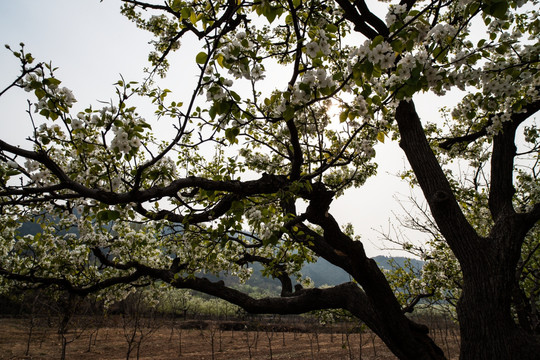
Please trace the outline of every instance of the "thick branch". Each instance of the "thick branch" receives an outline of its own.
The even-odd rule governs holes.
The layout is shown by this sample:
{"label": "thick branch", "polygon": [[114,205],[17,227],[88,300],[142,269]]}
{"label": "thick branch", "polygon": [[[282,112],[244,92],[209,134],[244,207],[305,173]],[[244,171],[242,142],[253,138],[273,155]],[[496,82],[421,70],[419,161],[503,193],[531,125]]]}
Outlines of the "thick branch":
{"label": "thick branch", "polygon": [[516,155],[516,151],[515,138],[518,126],[524,121],[540,110],[540,100],[525,107],[522,112],[513,114],[510,121],[503,123],[503,128],[493,139],[493,150],[491,160],[491,183],[489,197],[489,206],[492,216],[495,221],[501,214],[514,214],[513,202],[513,198],[515,191],[513,184],[514,170],[514,159]]}
{"label": "thick branch", "polygon": [[[375,320],[373,324],[368,324],[373,331],[378,334],[399,358],[418,358],[414,345],[409,354],[405,354],[396,343],[413,344],[419,341],[431,341],[421,335],[427,333],[427,329],[411,321],[404,316],[400,305],[394,295],[384,275],[374,260],[367,257],[361,242],[353,240],[342,232],[336,220],[327,212],[333,193],[315,186],[306,214],[307,220],[323,228],[323,236],[312,237],[313,249],[327,260],[344,269],[354,277],[362,287],[369,300]],[[442,358],[442,352],[432,343],[434,351],[433,358]]]}
{"label": "thick branch", "polygon": [[298,292],[293,296],[255,299],[237,290],[226,287],[222,282],[213,282],[204,278],[187,278],[174,281],[170,284],[178,288],[186,288],[198,291],[218,297],[241,307],[250,313],[295,314],[300,314],[315,310],[328,309],[346,309],[357,315],[368,323],[373,322],[373,315],[369,301],[361,289],[355,283],[346,283],[329,288],[321,289],[317,288],[311,289],[304,289]]}
{"label": "thick branch", "polygon": [[487,125],[477,132],[461,136],[449,138],[445,139],[443,142],[439,143],[439,147],[446,150],[450,150],[455,144],[467,144],[471,143],[484,136],[487,135],[487,128],[490,124],[489,122]]}
{"label": "thick branch", "polygon": [[[359,32],[366,36],[367,38],[372,39],[379,35],[382,35],[371,26],[367,23],[365,17],[361,15],[353,4],[348,0],[335,0],[344,11],[344,17],[351,22],[354,26],[354,30]],[[388,32],[387,28],[385,32]]]}
{"label": "thick branch", "polygon": [[491,162],[491,183],[489,195],[489,207],[495,223],[502,214],[508,215],[513,214],[514,210],[512,200],[515,193],[513,182],[514,158],[516,153],[515,136],[517,128],[517,124],[510,122],[503,124],[503,129],[493,138],[493,148]]}
{"label": "thick branch", "polygon": [[291,175],[291,179],[295,180],[299,179],[301,173],[301,169],[303,162],[303,156],[302,149],[299,142],[299,135],[298,130],[293,120],[288,120],[287,124],[290,134],[291,143],[292,147],[292,154]]}
{"label": "thick branch", "polygon": [[389,30],[385,22],[371,12],[368,7],[364,0],[357,0],[354,5],[358,8],[363,19],[371,26],[381,35],[386,38],[389,34]]}
{"label": "thick branch", "polygon": [[401,137],[400,146],[404,151],[414,172],[430,208],[432,214],[441,232],[460,261],[465,257],[470,257],[477,249],[480,239],[461,211],[449,183],[426,138],[423,128],[412,101],[401,101],[396,111],[396,117]]}
{"label": "thick branch", "polygon": [[[356,284],[347,283],[326,289],[303,289],[292,294],[290,292],[285,296],[274,298],[255,299],[240,291],[226,287],[222,281],[213,282],[205,278],[190,277],[182,278],[175,278],[175,275],[180,268],[177,264],[173,263],[170,269],[154,269],[136,262],[121,264],[108,260],[101,250],[96,248],[92,251],[104,265],[124,270],[135,269],[140,273],[166,282],[177,288],[186,288],[202,292],[206,294],[215,296],[237,305],[252,313],[299,314],[315,310],[337,308],[347,309],[356,314],[361,315],[363,320],[367,322],[373,319],[370,303],[362,290]],[[251,260],[261,260],[260,258]]]}

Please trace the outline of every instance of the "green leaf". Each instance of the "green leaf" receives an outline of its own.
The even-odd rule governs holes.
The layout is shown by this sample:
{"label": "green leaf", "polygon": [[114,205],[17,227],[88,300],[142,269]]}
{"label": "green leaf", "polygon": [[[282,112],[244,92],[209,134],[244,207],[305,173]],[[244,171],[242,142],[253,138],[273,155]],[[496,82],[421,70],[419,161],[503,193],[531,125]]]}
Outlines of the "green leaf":
{"label": "green leaf", "polygon": [[509,7],[508,1],[504,0],[492,0],[487,2],[487,6],[484,10],[484,12],[490,15],[499,19],[505,19],[506,17],[506,13]]}
{"label": "green leaf", "polygon": [[170,5],[170,6],[173,11],[177,12],[181,11],[182,7],[182,1],[180,0],[173,0]]}
{"label": "green leaf", "polygon": [[61,81],[55,78],[51,78],[53,77],[45,79],[44,78],[43,84],[49,86],[57,86],[61,84]]}
{"label": "green leaf", "polygon": [[468,12],[469,14],[473,14],[478,10],[480,6],[480,2],[471,2],[467,7]]}
{"label": "green leaf", "polygon": [[222,68],[225,67],[224,62],[223,63],[224,59],[224,58],[223,54],[220,53],[216,58],[216,59],[218,63]]}
{"label": "green leaf", "polygon": [[393,50],[398,53],[401,53],[405,47],[402,41],[398,39],[397,39],[393,41],[392,41],[391,45]]}
{"label": "green leaf", "polygon": [[326,25],[326,31],[329,32],[334,33],[338,31],[338,27],[334,24],[331,23]]}
{"label": "green leaf", "polygon": [[208,56],[205,52],[199,52],[196,57],[196,62],[199,64],[205,64],[207,60]]}
{"label": "green leaf", "polygon": [[20,171],[19,171],[15,169],[10,169],[5,172],[5,175],[10,176],[15,176],[20,174]]}
{"label": "green leaf", "polygon": [[365,75],[368,79],[372,76],[374,68],[373,64],[369,61],[364,61],[360,67],[360,69]]}
{"label": "green leaf", "polygon": [[503,43],[494,50],[498,53],[498,54],[503,55],[507,52],[508,48],[508,45]]}
{"label": "green leaf", "polygon": [[191,13],[191,9],[186,7],[181,10],[181,15],[183,19],[188,19],[190,17]]}
{"label": "green leaf", "polygon": [[238,143],[238,141],[236,138],[240,132],[240,129],[238,128],[229,128],[225,130],[225,135],[227,139],[231,144]]}
{"label": "green leaf", "polygon": [[211,107],[210,106],[209,113],[209,114],[212,120],[214,119],[217,114],[217,109],[215,105]]}
{"label": "green leaf", "polygon": [[31,64],[34,60],[34,59],[31,54],[29,54],[29,53],[25,55],[25,59],[28,64]]}
{"label": "green leaf", "polygon": [[284,112],[283,114],[283,118],[287,121],[292,119],[294,117],[295,113],[295,109],[293,107],[289,106],[288,106]]}
{"label": "green leaf", "polygon": [[46,94],[46,92],[41,88],[39,88],[35,90],[35,94],[38,99],[41,100]]}
{"label": "green leaf", "polygon": [[197,15],[195,12],[191,12],[190,16],[189,18],[192,23],[192,24],[196,24],[198,21],[202,16],[202,14]]}
{"label": "green leaf", "polygon": [[115,210],[103,210],[99,212],[98,212],[96,216],[99,221],[107,222],[117,220],[120,216],[120,212]]}
{"label": "green leaf", "polygon": [[41,115],[47,118],[49,118],[50,111],[47,109],[42,109],[40,112]]}
{"label": "green leaf", "polygon": [[349,114],[349,109],[344,110],[346,111],[341,112],[340,117],[339,115],[340,123],[346,122]]}
{"label": "green leaf", "polygon": [[231,212],[236,213],[244,214],[245,210],[244,203],[241,201],[233,201],[232,205],[231,206]]}
{"label": "green leaf", "polygon": [[370,46],[371,49],[375,48],[376,46],[384,41],[384,37],[380,35],[379,35],[375,37],[371,43]]}

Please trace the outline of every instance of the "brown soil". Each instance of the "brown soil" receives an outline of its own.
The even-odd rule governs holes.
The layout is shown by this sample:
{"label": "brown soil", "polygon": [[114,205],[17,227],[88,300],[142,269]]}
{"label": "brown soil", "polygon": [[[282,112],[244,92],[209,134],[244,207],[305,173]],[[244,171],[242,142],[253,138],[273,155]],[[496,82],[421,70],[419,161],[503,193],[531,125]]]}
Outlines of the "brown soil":
{"label": "brown soil", "polygon": [[[279,331],[284,328],[260,327],[256,330],[249,330],[232,330],[218,322],[205,322],[204,329],[194,329],[182,322],[158,321],[154,320],[151,324],[141,321],[143,338],[139,351],[139,359],[180,359],[193,360],[214,359],[218,360],[265,359],[396,359],[379,339],[369,332],[359,333],[339,333],[339,327],[333,330],[312,327],[313,332]],[[78,324],[79,330],[69,331],[65,337],[68,343],[66,349],[66,359],[88,360],[101,359],[126,359],[129,335],[133,334],[133,327],[125,327],[120,318],[98,326],[90,320],[85,324]],[[25,356],[29,335],[30,323],[29,319],[0,319],[0,359],[61,359],[62,339],[55,328],[42,323],[33,327],[28,355]],[[457,358],[457,344],[447,332],[444,338],[442,331],[439,344],[451,358]],[[137,359],[137,345],[141,332],[137,332],[133,343],[134,347],[129,359]]]}

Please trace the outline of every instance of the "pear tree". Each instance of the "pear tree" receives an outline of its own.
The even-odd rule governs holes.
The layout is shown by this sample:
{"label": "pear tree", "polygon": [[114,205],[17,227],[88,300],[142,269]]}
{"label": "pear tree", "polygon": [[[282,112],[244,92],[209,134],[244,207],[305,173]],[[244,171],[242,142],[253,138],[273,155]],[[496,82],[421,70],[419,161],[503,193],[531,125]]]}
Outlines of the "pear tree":
{"label": "pear tree", "polygon": [[[123,297],[137,285],[157,283],[216,296],[253,313],[296,314],[325,309],[345,309],[369,326],[399,359],[445,359],[443,351],[430,338],[428,328],[408,318],[383,273],[366,254],[363,244],[330,211],[331,202],[376,174],[374,145],[390,137],[397,139],[440,232],[460,265],[463,284],[457,308],[461,334],[461,359],[534,359],[540,351],[539,338],[517,325],[512,315],[512,293],[525,239],[540,218],[539,192],[536,166],[519,167],[523,154],[516,152],[517,135],[524,130],[535,144],[527,156],[538,156],[537,128],[531,120],[540,108],[538,64],[539,57],[537,1],[478,0],[377,2],[364,0],[160,1],[122,0],[121,13],[154,36],[148,77],[137,83],[121,80],[116,83],[117,99],[106,106],[79,106],[74,91],[64,87],[51,63],[39,62],[23,48],[7,48],[21,61],[20,71],[0,93],[26,91],[33,100],[27,117],[33,128],[24,147],[0,139],[0,274],[3,288],[49,286],[82,296],[97,294],[109,302]],[[488,201],[482,213],[487,225],[481,232],[467,214],[463,194],[453,185],[459,175],[449,171],[452,161],[470,148],[481,149],[487,166],[485,186],[472,187],[466,201]],[[281,281],[280,296],[257,298],[201,275],[226,273],[247,280],[253,263],[261,263],[265,274]],[[303,264],[321,257],[349,273],[355,281],[325,288],[292,286]],[[445,125],[419,117],[414,103],[424,93],[460,98]],[[191,63],[195,71],[178,80],[185,93],[181,98],[158,84],[174,64],[172,53]],[[22,234],[21,222],[38,222],[42,231],[35,235]],[[156,119],[171,121],[173,131],[163,134],[152,130]],[[141,98],[156,106],[153,115],[142,114],[136,107]],[[187,40],[199,47],[182,48]],[[519,175],[522,186],[513,185]]]}

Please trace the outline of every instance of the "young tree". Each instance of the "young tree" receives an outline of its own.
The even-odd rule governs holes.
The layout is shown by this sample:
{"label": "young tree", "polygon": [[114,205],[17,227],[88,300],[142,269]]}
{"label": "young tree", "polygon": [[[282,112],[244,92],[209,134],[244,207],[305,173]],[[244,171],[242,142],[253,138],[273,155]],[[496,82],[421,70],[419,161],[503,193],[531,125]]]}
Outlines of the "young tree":
{"label": "young tree", "polygon": [[[0,141],[2,239],[0,272],[5,282],[56,286],[80,295],[101,291],[104,297],[121,296],[121,290],[153,280],[217,296],[254,313],[302,313],[317,309],[342,308],[363,320],[400,359],[442,359],[445,355],[428,336],[427,328],[407,318],[383,274],[358,241],[329,213],[330,203],[352,186],[360,186],[376,172],[373,145],[392,130],[399,141],[442,235],[457,258],[463,274],[463,288],[458,308],[462,342],[461,359],[534,359],[540,350],[539,339],[517,327],[511,315],[511,297],[523,241],[540,216],[538,184],[533,173],[523,170],[530,179],[527,189],[514,189],[517,130],[540,109],[538,93],[538,1],[407,1],[387,5],[385,21],[374,13],[374,5],[363,0],[213,1],[123,1],[122,13],[155,36],[155,51],[149,56],[154,68],[142,84],[117,82],[118,102],[100,109],[73,110],[75,97],[55,76],[52,66],[37,62],[23,49],[12,52],[21,60],[22,72],[1,94],[21,87],[38,97],[29,116],[34,128],[28,148]],[[451,159],[468,147],[483,147],[491,165],[485,190],[492,224],[487,234],[479,233],[464,214],[445,162],[436,156],[441,147]],[[169,53],[181,48],[180,39],[198,39],[201,49],[182,52],[198,66],[192,92],[182,101],[167,101],[168,90],[159,88],[156,74],[166,76]],[[427,138],[434,126],[420,121],[413,98],[417,93],[429,91],[442,96],[457,88],[463,99],[453,113],[445,139]],[[195,274],[228,272],[246,279],[250,262],[262,263],[266,274],[282,281],[281,297],[257,299]],[[347,271],[357,281],[328,288],[293,288],[291,279],[305,261],[312,261],[316,255]],[[149,98],[156,106],[156,117],[174,120],[175,133],[168,139],[160,139],[132,104],[139,97]],[[41,222],[42,233],[18,237],[17,230],[23,220]],[[529,132],[538,154],[536,128],[530,124]],[[76,223],[79,234],[64,232]],[[523,206],[516,206],[515,198],[528,199]],[[487,36],[476,36],[477,28]]]}

